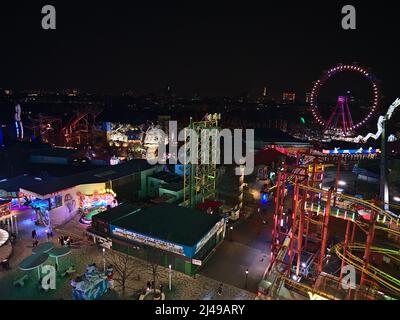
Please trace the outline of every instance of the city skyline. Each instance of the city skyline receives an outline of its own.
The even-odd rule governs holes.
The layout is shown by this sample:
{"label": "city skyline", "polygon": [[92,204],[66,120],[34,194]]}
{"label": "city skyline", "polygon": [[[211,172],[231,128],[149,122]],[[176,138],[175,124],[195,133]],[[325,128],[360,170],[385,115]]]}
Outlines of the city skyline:
{"label": "city skyline", "polygon": [[[224,2],[210,7],[206,5],[178,6],[176,2],[157,5],[135,5],[118,2],[113,6],[54,2],[57,13],[57,29],[44,31],[40,28],[41,4],[6,4],[0,26],[5,48],[0,54],[3,63],[0,87],[17,89],[36,88],[54,89],[71,87],[91,92],[113,93],[131,91],[139,95],[162,92],[166,86],[171,85],[178,94],[209,96],[238,96],[245,92],[254,97],[261,96],[263,87],[267,86],[271,97],[279,99],[284,91],[293,91],[299,96],[305,95],[322,71],[338,63],[352,63],[356,61],[362,66],[371,68],[384,85],[384,93],[391,101],[395,96],[395,78],[399,70],[395,62],[395,40],[386,30],[392,22],[387,16],[391,14],[388,7],[371,7],[365,4],[356,6],[358,26],[357,30],[344,30],[340,28],[341,7],[339,3],[323,5],[310,1],[310,5],[262,5],[251,4],[244,6]],[[384,12],[386,19],[379,16]]]}

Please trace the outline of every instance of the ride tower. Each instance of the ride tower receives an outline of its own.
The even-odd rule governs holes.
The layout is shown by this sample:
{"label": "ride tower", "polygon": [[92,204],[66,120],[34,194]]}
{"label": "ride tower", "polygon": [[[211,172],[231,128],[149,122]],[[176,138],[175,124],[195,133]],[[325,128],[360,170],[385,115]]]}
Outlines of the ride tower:
{"label": "ride tower", "polygon": [[348,96],[339,96],[336,106],[324,128],[324,134],[329,135],[337,135],[337,134],[345,136],[353,136],[353,128],[354,126],[350,110],[348,103]]}
{"label": "ride tower", "polygon": [[[356,64],[339,64],[324,72],[320,79],[314,82],[310,95],[309,101],[312,115],[317,124],[323,127],[322,134],[326,137],[335,140],[351,141],[358,130],[366,125],[372,119],[379,107],[380,103],[380,97],[379,82],[375,76],[368,69],[360,67]],[[353,115],[357,114],[357,121],[354,120],[350,111],[349,100],[347,96],[339,96],[333,111],[327,120],[320,112],[324,105],[319,96],[321,91],[327,83],[337,75],[343,73],[350,73],[355,74],[362,78],[370,87],[369,91],[371,98],[367,108],[360,109],[356,111],[352,109]]]}
{"label": "ride tower", "polygon": [[[206,114],[204,118],[200,121],[195,122],[190,118],[189,127],[185,128],[185,136],[191,141],[185,141],[190,144],[189,152],[184,153],[186,157],[184,167],[184,205],[188,207],[195,208],[199,202],[203,202],[208,199],[215,198],[216,194],[217,165],[216,161],[218,152],[218,124],[221,119],[221,114]],[[191,161],[196,158],[196,161]]]}

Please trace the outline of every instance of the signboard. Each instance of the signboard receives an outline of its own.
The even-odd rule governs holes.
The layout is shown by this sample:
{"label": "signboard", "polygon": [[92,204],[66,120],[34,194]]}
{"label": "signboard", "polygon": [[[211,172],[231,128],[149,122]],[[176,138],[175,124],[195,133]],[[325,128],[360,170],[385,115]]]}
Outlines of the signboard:
{"label": "signboard", "polygon": [[310,300],[328,300],[328,299],[317,294],[310,292],[308,292]]}
{"label": "signboard", "polygon": [[114,226],[110,226],[111,230],[111,233],[119,238],[125,239],[133,241],[157,248],[158,249],[171,252],[176,254],[185,256],[185,254],[183,246],[172,243],[165,241],[153,238],[124,229]]}
{"label": "signboard", "polygon": [[100,298],[107,292],[108,288],[108,283],[107,279],[99,276],[95,278],[90,281],[86,281],[82,284],[72,290],[73,300],[96,300]]}
{"label": "signboard", "polygon": [[338,148],[336,148],[332,150],[323,150],[323,154],[362,154],[381,153],[381,150],[379,149],[374,149],[370,147],[369,149],[362,149],[364,148],[357,149],[353,149],[341,150]]}
{"label": "signboard", "polygon": [[202,261],[200,260],[192,259],[192,264],[194,265],[201,266],[202,265]]}
{"label": "signboard", "polygon": [[103,247],[107,249],[111,249],[112,245],[112,241],[110,240],[105,241],[103,240],[98,240],[98,244],[99,243],[101,247]]}
{"label": "signboard", "polygon": [[196,246],[196,250],[195,253],[196,253],[205,245],[224,223],[224,219],[223,219],[215,225],[203,238],[203,239],[198,242]]}

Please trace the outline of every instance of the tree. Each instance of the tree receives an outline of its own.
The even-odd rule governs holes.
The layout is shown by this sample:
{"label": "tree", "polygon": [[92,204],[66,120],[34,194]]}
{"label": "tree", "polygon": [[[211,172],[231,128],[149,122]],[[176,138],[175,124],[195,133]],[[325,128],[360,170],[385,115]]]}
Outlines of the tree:
{"label": "tree", "polygon": [[134,289],[132,288],[128,288],[127,284],[128,284],[129,280],[133,279],[135,274],[137,270],[134,267],[132,257],[127,253],[122,253],[112,250],[107,250],[106,260],[108,265],[112,265],[114,273],[114,280],[118,285],[121,289],[122,295],[126,295],[125,294],[126,289]]}
{"label": "tree", "polygon": [[146,251],[147,260],[150,270],[152,276],[154,297],[156,297],[157,293],[156,292],[158,276],[158,269],[159,265],[157,259],[157,257],[159,253],[156,249],[149,246],[145,249]]}

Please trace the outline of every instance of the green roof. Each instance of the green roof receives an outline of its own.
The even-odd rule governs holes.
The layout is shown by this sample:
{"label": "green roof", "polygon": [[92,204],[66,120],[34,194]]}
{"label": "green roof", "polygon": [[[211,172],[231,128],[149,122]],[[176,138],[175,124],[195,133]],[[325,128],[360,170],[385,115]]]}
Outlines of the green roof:
{"label": "green roof", "polygon": [[93,220],[101,220],[108,223],[111,223],[140,210],[140,208],[128,203],[126,204],[122,204],[118,206],[108,210],[102,212],[93,216]]}
{"label": "green roof", "polygon": [[157,239],[191,247],[197,244],[222,218],[217,215],[210,215],[202,211],[188,208],[172,204],[160,204],[149,208],[143,209],[133,214],[127,215],[111,223],[113,226],[121,228]]}
{"label": "green roof", "polygon": [[131,160],[118,165],[107,165],[84,172],[79,173],[46,181],[39,184],[33,185],[25,190],[44,196],[74,187],[78,185],[98,183],[102,183],[128,176],[150,169],[152,167],[145,159],[134,159],[136,160]]}

